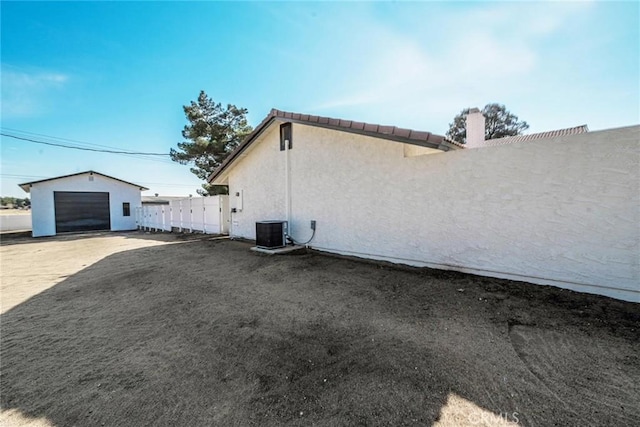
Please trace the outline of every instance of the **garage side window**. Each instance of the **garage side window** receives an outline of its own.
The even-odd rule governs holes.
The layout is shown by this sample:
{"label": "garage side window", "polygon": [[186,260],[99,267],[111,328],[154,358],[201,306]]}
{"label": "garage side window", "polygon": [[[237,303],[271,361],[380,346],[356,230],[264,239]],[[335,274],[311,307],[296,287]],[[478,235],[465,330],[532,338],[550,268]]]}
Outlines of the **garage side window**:
{"label": "garage side window", "polygon": [[130,203],[126,202],[124,203],[123,204],[123,216],[127,216],[126,217],[130,216]]}

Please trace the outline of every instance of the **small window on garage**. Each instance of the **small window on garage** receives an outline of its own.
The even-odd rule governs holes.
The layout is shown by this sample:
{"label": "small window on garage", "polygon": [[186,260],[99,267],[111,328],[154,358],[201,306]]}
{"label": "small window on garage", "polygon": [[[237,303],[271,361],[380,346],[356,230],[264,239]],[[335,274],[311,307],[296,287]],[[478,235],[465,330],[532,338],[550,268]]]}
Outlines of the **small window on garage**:
{"label": "small window on garage", "polygon": [[130,216],[130,203],[126,202],[124,203],[123,204],[123,216],[127,216],[126,217]]}

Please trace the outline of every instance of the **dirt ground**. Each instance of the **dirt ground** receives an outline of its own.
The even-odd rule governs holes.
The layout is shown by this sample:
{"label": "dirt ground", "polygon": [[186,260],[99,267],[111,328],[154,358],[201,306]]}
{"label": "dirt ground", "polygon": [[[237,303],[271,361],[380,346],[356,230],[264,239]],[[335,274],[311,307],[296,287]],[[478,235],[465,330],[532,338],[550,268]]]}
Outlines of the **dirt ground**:
{"label": "dirt ground", "polygon": [[2,287],[0,399],[2,407],[0,425],[196,426],[295,425],[433,425],[442,426],[479,425],[640,426],[640,305],[543,286],[443,271],[403,269],[310,253],[270,257],[251,252],[247,243],[203,236],[153,235],[135,232],[76,235],[37,239],[2,239],[0,253]]}

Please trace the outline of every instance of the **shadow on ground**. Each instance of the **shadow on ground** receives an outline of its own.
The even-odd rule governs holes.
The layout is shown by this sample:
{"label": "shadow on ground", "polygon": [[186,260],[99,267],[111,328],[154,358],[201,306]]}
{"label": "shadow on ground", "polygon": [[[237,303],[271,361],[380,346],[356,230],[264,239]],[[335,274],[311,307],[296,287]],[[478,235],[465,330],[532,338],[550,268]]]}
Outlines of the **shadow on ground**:
{"label": "shadow on ground", "polygon": [[228,238],[227,236],[210,234],[205,235],[200,233],[180,233],[158,232],[148,232],[135,230],[129,231],[98,231],[78,232],[62,233],[54,236],[32,237],[30,231],[0,233],[0,246],[7,246],[37,244],[48,242],[70,242],[79,241],[101,237],[105,237],[122,236],[126,238],[159,241],[188,241],[212,239]]}
{"label": "shadow on ground", "polygon": [[[17,410],[31,418],[45,418],[55,425],[383,425],[482,424],[451,402],[456,395],[496,418],[526,425],[640,425],[640,318],[637,305],[551,288],[448,272],[410,272],[312,254],[275,258],[249,253],[247,243],[197,239],[178,245],[155,246],[111,255],[3,314],[1,352],[2,361],[1,398],[3,410]],[[453,422],[444,421],[445,411],[460,412]]]}

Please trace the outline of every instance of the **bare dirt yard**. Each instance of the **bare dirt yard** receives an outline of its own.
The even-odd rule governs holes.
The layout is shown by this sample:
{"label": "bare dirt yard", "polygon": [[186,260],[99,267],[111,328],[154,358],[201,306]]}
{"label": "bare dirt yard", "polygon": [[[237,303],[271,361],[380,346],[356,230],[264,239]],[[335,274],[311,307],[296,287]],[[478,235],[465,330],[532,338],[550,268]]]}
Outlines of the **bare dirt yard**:
{"label": "bare dirt yard", "polygon": [[254,254],[246,243],[204,236],[152,235],[135,232],[76,235],[37,239],[3,239],[0,247],[2,288],[0,393],[3,425],[179,426],[312,425],[435,425],[442,426],[479,425],[640,426],[640,305],[548,287],[442,271],[403,269],[310,253],[280,256]]}

